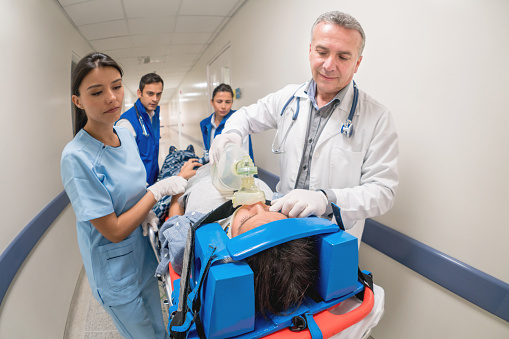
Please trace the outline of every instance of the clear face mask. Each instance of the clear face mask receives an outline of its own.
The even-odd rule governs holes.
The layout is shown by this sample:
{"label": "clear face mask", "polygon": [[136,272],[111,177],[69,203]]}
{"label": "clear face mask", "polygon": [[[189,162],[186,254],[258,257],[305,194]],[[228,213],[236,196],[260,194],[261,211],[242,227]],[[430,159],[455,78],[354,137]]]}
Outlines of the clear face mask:
{"label": "clear face mask", "polygon": [[212,181],[215,187],[221,192],[225,194],[233,193],[232,202],[234,207],[241,205],[247,205],[254,204],[258,202],[265,202],[265,197],[264,192],[259,189],[255,184],[254,177],[257,173],[257,168],[247,153],[238,146],[230,143],[226,147],[218,162],[212,166]]}

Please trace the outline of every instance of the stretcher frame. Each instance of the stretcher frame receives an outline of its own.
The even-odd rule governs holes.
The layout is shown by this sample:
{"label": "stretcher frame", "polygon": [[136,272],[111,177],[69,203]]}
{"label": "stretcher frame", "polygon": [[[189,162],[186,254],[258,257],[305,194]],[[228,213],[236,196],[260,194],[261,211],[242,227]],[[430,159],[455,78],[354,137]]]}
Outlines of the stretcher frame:
{"label": "stretcher frame", "polygon": [[[166,274],[167,275],[157,276],[165,292],[166,297],[163,301],[163,304],[167,307],[166,311],[169,311],[169,309],[172,305],[171,297],[173,289],[172,279],[170,275]],[[159,264],[161,260],[160,255],[161,246],[159,241],[158,232],[155,232],[152,228],[148,227],[148,235],[149,241],[158,263]]]}

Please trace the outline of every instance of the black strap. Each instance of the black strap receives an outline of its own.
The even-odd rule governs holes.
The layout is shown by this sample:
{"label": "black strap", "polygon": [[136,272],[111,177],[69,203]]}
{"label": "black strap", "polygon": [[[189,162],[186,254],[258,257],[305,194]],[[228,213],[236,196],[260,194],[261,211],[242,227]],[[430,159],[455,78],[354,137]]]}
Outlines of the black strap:
{"label": "black strap", "polygon": [[372,273],[367,274],[363,272],[358,267],[358,279],[365,287],[363,290],[356,295],[357,298],[362,301],[364,300],[364,296],[365,288],[368,287],[372,290],[373,290],[373,278]]}
{"label": "black strap", "polygon": [[345,229],[341,216],[340,212],[340,208],[334,203],[331,203],[333,214],[335,218],[337,224],[342,231],[345,231]]}
{"label": "black strap", "polygon": [[214,258],[217,256],[212,255],[209,259],[205,268],[205,272],[202,277],[198,284],[195,288],[197,288],[196,300],[193,303],[193,320],[196,326],[197,333],[201,339],[205,339],[206,338],[205,334],[204,329],[199,316],[199,312],[201,307],[201,295],[200,291],[203,285],[203,283]]}
{"label": "black strap", "polygon": [[203,224],[207,224],[215,222],[226,218],[230,216],[234,213],[237,208],[234,208],[231,200],[229,200],[217,208],[215,209],[207,215],[205,217],[201,222],[202,223],[195,228],[197,228]]}

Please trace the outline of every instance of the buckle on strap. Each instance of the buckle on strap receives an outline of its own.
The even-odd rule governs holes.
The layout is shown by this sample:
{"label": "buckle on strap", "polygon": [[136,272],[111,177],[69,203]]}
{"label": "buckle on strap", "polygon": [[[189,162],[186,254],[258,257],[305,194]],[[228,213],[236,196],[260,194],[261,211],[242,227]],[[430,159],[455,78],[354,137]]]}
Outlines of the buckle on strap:
{"label": "buckle on strap", "polygon": [[290,331],[295,332],[299,332],[305,330],[306,328],[309,329],[312,339],[323,339],[323,335],[319,327],[315,321],[311,313],[305,313],[299,316],[294,316],[292,319],[292,324],[289,328]]}
{"label": "buckle on strap", "polygon": [[305,318],[301,316],[295,316],[293,317],[292,318],[292,324],[293,325],[289,326],[289,330],[293,332],[299,332],[306,329],[307,327],[307,322]]}

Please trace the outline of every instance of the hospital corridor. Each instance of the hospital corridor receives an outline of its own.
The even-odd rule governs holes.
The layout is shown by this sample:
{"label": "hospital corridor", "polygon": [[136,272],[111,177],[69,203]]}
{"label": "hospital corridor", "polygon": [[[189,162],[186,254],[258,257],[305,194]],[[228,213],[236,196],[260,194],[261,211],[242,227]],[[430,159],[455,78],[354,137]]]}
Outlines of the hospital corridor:
{"label": "hospital corridor", "polygon": [[507,253],[509,170],[509,106],[504,104],[509,88],[509,2],[501,0],[440,1],[268,0],[0,0],[1,121],[0,214],[0,339],[211,338],[257,338],[446,339],[509,338],[509,262]]}

